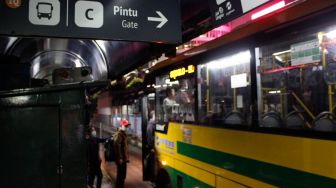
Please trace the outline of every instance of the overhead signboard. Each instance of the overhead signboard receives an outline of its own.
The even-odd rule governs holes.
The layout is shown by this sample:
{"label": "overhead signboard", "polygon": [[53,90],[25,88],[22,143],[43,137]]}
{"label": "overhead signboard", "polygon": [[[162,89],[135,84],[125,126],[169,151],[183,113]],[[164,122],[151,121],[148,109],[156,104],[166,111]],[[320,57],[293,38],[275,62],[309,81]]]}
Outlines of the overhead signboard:
{"label": "overhead signboard", "polygon": [[56,37],[77,38],[83,38],[136,41],[147,41],[156,42],[177,43],[181,42],[181,22],[179,5],[177,0],[97,0],[93,1],[81,0],[29,0],[14,4],[7,1],[0,1],[0,20],[1,24],[0,31],[0,35],[29,36]]}
{"label": "overhead signboard", "polygon": [[215,26],[221,25],[226,23],[236,18],[241,16],[251,10],[265,3],[271,1],[269,0],[209,0],[209,7],[210,5],[212,19]]}

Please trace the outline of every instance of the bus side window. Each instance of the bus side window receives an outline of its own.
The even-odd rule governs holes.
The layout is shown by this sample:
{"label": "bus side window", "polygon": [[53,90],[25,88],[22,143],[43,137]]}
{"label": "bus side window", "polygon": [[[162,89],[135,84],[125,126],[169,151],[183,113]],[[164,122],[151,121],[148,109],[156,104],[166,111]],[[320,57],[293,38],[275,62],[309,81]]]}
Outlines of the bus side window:
{"label": "bus side window", "polygon": [[[260,47],[259,54],[261,58],[260,65],[260,78],[258,96],[259,102],[259,117],[263,118],[271,111],[278,114],[279,125],[275,126],[268,125],[264,123],[260,123],[260,126],[293,129],[305,129],[319,131],[336,131],[335,110],[334,100],[335,96],[335,73],[336,67],[334,57],[336,46],[336,40],[329,37],[321,32],[317,33],[303,34],[296,32],[297,37],[289,36],[281,37],[281,41],[277,41],[269,45]],[[282,75],[282,81],[278,81],[279,77],[275,75]],[[271,105],[280,106],[272,109]],[[258,119],[262,122],[265,119]]]}
{"label": "bus side window", "polygon": [[197,89],[198,87],[198,108],[199,122],[211,126],[250,126],[252,121],[251,102],[250,71],[251,54],[247,50],[225,56],[202,65],[199,65],[197,70],[198,76],[197,80],[198,82]]}

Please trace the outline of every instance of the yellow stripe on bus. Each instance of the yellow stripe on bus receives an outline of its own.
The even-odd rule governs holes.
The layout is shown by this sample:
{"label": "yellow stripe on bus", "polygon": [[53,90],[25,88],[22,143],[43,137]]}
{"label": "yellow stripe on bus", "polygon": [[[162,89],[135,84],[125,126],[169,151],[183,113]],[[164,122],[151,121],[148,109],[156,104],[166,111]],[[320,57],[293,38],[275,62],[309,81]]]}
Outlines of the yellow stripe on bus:
{"label": "yellow stripe on bus", "polygon": [[[168,135],[160,134],[160,137],[162,137],[173,142],[179,141],[183,142],[183,129],[191,129],[191,144],[244,157],[303,171],[336,179],[336,163],[333,162],[336,155],[336,143],[332,141],[288,136],[241,131],[215,128],[209,128],[201,126],[193,126],[184,124],[170,123],[168,133]],[[231,179],[241,179],[241,177],[234,177],[232,172],[229,172],[195,160],[182,156],[176,154],[176,145],[173,151],[174,151],[174,157],[182,161],[187,160],[201,168],[207,169],[225,177],[229,175]],[[246,178],[246,180],[251,178]]]}
{"label": "yellow stripe on bus", "polygon": [[[179,155],[181,156],[176,156],[177,159],[183,161],[187,161],[188,163],[198,167],[201,169],[203,169],[213,173],[218,177],[219,176],[227,178],[231,180],[232,181],[240,182],[240,183],[253,187],[273,188],[274,186],[271,185],[264,182],[259,181],[255,179],[232,172],[209,164],[198,161],[188,157],[183,156]],[[183,172],[184,165],[180,167],[177,167],[182,169],[181,171]],[[194,176],[194,178],[199,179],[200,179],[200,176]]]}
{"label": "yellow stripe on bus", "polygon": [[199,168],[189,165],[178,160],[175,160],[175,164],[174,168],[177,170],[182,172],[188,175],[205,183],[211,186],[215,187],[215,175]]}

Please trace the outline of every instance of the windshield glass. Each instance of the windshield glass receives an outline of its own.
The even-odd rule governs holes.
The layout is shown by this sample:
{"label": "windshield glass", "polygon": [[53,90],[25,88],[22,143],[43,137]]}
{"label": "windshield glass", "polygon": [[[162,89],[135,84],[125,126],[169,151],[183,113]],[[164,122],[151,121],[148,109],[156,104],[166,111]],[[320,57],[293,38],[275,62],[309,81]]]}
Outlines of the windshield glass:
{"label": "windshield glass", "polygon": [[38,11],[41,13],[51,13],[51,5],[47,4],[38,4]]}
{"label": "windshield glass", "polygon": [[176,80],[174,79],[170,79],[168,75],[164,75],[156,78],[156,107],[157,121],[167,123],[168,121],[185,122],[195,122],[195,81],[193,76]]}

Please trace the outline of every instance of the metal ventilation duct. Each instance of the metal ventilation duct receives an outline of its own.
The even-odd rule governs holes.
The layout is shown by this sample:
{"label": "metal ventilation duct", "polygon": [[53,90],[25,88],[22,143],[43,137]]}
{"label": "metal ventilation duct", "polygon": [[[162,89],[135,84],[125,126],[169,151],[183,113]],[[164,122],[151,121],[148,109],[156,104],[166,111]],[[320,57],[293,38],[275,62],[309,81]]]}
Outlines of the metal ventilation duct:
{"label": "metal ventilation duct", "polygon": [[[92,67],[92,76],[94,80],[114,79],[119,77],[135,68],[144,64],[168,50],[175,50],[175,46],[153,43],[125,41],[109,41],[82,39],[37,38],[0,37],[0,54],[19,56],[21,63],[29,63],[31,67],[30,75],[34,78],[39,78],[48,79],[51,84],[53,70],[59,68],[68,68],[88,66]],[[209,24],[203,24],[209,22],[210,14],[207,0],[178,0],[180,4],[182,25],[183,41],[187,41],[197,36],[206,30]]]}
{"label": "metal ventilation duct", "polygon": [[[30,63],[31,67],[30,74],[32,78],[47,79],[52,83],[52,73],[54,69],[61,68],[71,68],[89,66],[92,68],[92,72],[93,80],[100,80],[107,79],[107,62],[101,49],[97,43],[93,40],[88,40],[45,38],[19,38],[14,41],[10,47],[11,48],[6,49],[5,54],[19,57],[21,63]],[[9,40],[1,39],[8,44],[6,45],[0,45],[1,46],[8,46]]]}

